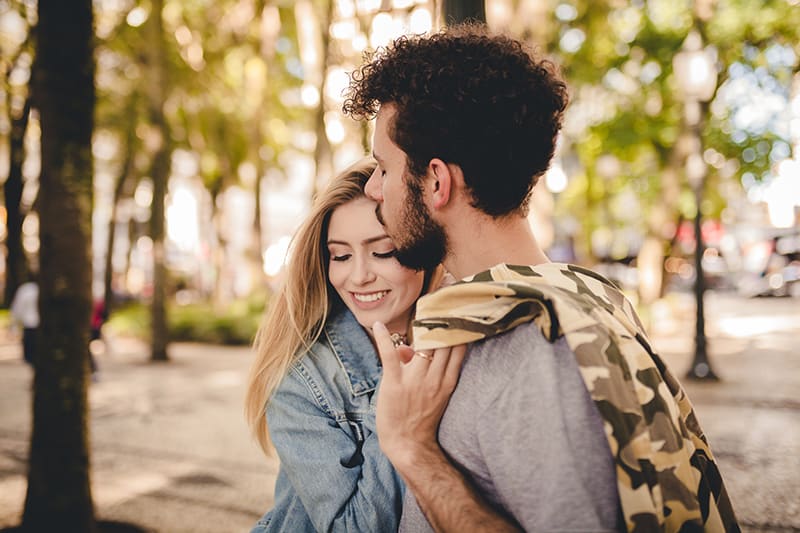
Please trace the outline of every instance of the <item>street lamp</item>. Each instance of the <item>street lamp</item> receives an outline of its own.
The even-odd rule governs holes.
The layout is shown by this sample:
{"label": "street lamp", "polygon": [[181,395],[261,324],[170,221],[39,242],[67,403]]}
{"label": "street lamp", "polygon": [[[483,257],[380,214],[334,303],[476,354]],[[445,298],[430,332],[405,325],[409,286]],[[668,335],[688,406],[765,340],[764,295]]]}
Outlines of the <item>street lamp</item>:
{"label": "street lamp", "polygon": [[705,282],[702,260],[705,249],[702,237],[702,222],[701,205],[707,167],[703,159],[701,128],[704,116],[703,108],[701,104],[710,100],[716,88],[717,76],[712,52],[708,48],[703,48],[702,37],[696,30],[692,30],[684,41],[682,49],[673,59],[673,69],[684,99],[685,120],[692,134],[692,147],[686,161],[686,175],[695,195],[696,211],[694,219],[695,253],[695,281],[694,290],[696,302],[696,324],[694,360],[686,377],[703,380],[717,380],[718,378],[712,370],[708,356],[705,329],[704,302]]}

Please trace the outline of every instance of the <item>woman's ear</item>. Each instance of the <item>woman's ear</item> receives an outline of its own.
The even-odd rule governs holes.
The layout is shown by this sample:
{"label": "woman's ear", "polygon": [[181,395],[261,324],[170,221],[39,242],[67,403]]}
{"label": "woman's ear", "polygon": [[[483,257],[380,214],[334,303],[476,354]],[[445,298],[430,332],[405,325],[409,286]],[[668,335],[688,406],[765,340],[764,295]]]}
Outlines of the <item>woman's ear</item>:
{"label": "woman's ear", "polygon": [[440,209],[446,206],[451,201],[451,192],[453,192],[453,176],[451,167],[442,160],[434,157],[429,163],[428,168],[431,179],[432,186],[431,190],[432,204],[433,208]]}

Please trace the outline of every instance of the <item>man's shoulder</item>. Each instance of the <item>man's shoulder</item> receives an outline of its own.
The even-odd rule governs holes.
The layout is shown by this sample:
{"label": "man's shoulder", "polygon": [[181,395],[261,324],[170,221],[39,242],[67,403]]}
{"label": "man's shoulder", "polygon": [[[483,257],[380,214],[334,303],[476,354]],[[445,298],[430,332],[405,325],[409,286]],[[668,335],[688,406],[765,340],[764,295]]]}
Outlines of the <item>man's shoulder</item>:
{"label": "man's shoulder", "polygon": [[481,373],[485,379],[492,379],[501,380],[510,378],[514,373],[521,371],[528,372],[534,372],[536,368],[553,365],[556,357],[571,356],[572,352],[563,336],[553,342],[548,341],[538,325],[533,322],[528,322],[517,326],[506,332],[472,343],[469,348],[469,355],[465,364],[465,370]]}
{"label": "man's shoulder", "polygon": [[539,325],[533,321],[529,321],[516,326],[505,332],[474,342],[470,346],[470,353],[493,353],[502,351],[503,354],[527,354],[539,351],[553,351],[563,337],[556,339],[556,342],[551,342],[546,338]]}

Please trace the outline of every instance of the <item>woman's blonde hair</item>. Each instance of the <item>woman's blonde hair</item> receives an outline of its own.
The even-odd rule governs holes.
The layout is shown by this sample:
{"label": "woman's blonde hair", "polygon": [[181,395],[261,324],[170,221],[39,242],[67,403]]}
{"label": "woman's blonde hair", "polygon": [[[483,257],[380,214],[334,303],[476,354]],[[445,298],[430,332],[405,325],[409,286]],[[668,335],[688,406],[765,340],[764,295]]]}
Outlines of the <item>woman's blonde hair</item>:
{"label": "woman's blonde hair", "polygon": [[256,439],[266,454],[271,456],[272,448],[266,424],[265,409],[272,395],[290,368],[321,335],[333,303],[341,300],[328,282],[327,270],[329,257],[325,240],[331,215],[335,209],[355,199],[365,197],[364,186],[377,165],[371,158],[364,158],[334,178],[317,199],[309,215],[294,236],[286,269],[286,277],[280,290],[272,297],[270,306],[253,343],[257,355],[250,371],[245,400],[245,417]]}

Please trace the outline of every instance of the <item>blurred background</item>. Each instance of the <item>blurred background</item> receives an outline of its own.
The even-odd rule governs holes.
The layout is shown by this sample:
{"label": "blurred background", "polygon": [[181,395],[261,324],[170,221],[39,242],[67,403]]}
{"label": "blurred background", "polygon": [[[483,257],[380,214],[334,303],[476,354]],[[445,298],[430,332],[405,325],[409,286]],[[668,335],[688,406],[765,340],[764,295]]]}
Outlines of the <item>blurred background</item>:
{"label": "blurred background", "polygon": [[[179,308],[213,304],[216,314],[258,312],[279,276],[292,232],[330,176],[369,150],[370,125],[348,120],[340,111],[348,74],[360,64],[363,54],[404,33],[424,33],[443,24],[442,5],[423,0],[233,1],[159,1],[95,0],[96,122],[92,147],[95,164],[92,218],[93,294],[114,311],[165,290],[172,316],[185,317]],[[797,294],[800,113],[799,51],[800,5],[795,1],[595,2],[536,0],[489,0],[484,7],[488,24],[522,39],[560,65],[570,85],[571,101],[556,162],[535,194],[532,225],[553,259],[601,267],[645,306],[669,291],[692,287],[696,275],[694,217],[700,212],[703,247],[701,266],[710,286],[751,296]],[[35,52],[36,1],[0,1],[3,88],[0,103],[0,176],[7,177],[1,217],[0,280],[7,306],[26,269],[35,268],[39,246],[37,211],[40,130],[29,87]],[[150,222],[153,202],[165,202],[165,255],[154,258]],[[239,330],[217,340],[248,342],[255,322],[249,321]],[[163,287],[154,287],[153,261],[163,261],[169,274]],[[162,199],[154,197],[154,181],[165,182]],[[147,25],[157,25],[162,31],[155,39]],[[165,152],[167,165],[153,164]]]}
{"label": "blurred background", "polygon": [[[554,165],[534,191],[531,225],[552,259],[594,267],[624,287],[654,335],[683,335],[689,343],[673,350],[691,379],[714,382],[729,371],[714,358],[714,336],[723,336],[716,313],[738,307],[747,316],[750,301],[765,319],[775,312],[793,322],[800,297],[800,8],[799,0],[461,0],[93,0],[94,126],[92,135],[91,254],[91,300],[109,319],[91,350],[112,381],[138,371],[158,380],[166,370],[134,366],[136,362],[165,360],[189,367],[195,360],[185,341],[248,346],[271,293],[278,285],[292,234],[320,189],[334,173],[369,151],[372,123],[355,123],[340,112],[348,76],[370,51],[405,33],[425,33],[467,16],[485,20],[491,28],[512,34],[561,66],[572,96]],[[0,179],[4,180],[0,222],[0,282],[5,309],[21,284],[40,267],[40,186],[42,131],[32,85],[36,72],[39,5],[35,0],[0,0]],[[17,410],[29,400],[2,400],[0,416],[14,414],[14,425],[0,431],[0,451],[24,449],[31,422]],[[239,391],[248,358],[246,348],[233,349],[237,378],[216,367],[224,390]],[[5,344],[16,348],[20,334],[6,311],[0,311]],[[267,510],[270,487],[263,487],[255,511]],[[4,524],[11,525],[23,504],[16,498]],[[27,378],[24,367],[14,367],[15,384]],[[789,520],[795,532],[800,526],[796,505]],[[16,365],[22,357],[15,351],[2,362]],[[240,416],[235,400],[228,416]],[[97,388],[107,386],[101,371]],[[22,466],[7,466],[17,476]]]}

